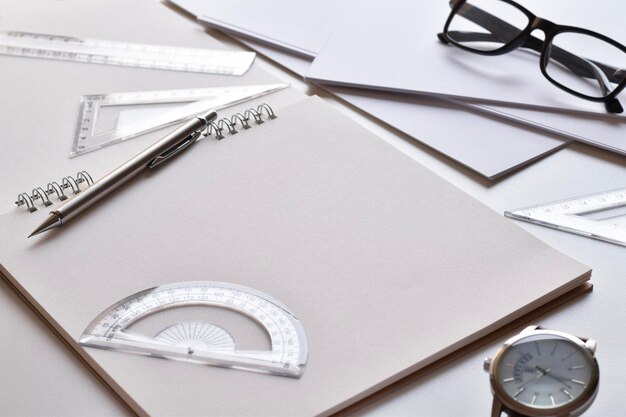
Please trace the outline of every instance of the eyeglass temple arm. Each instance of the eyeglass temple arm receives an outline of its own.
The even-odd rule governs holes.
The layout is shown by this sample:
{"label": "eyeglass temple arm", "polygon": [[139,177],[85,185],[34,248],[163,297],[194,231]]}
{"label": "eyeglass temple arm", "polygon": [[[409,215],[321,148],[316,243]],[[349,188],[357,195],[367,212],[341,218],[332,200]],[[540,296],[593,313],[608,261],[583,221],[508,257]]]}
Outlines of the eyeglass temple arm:
{"label": "eyeglass temple arm", "polygon": [[600,87],[604,95],[608,95],[611,90],[610,82],[603,71],[591,60],[587,60],[588,65],[591,67],[596,74],[596,77]]}
{"label": "eyeglass temple arm", "polygon": [[[584,62],[586,66],[584,68],[577,64],[571,61],[566,63],[562,62],[568,58],[564,56],[560,60],[554,56],[555,51],[558,47],[552,46],[550,57],[555,60],[566,66],[575,73],[580,76],[587,78],[593,78],[597,80],[603,79],[610,82],[606,74],[607,66],[592,60],[575,57],[575,61]],[[448,34],[452,34],[455,40],[462,42],[506,42],[503,38],[497,36],[491,33],[449,31]],[[613,82],[617,83],[626,76],[625,70],[615,70],[612,75],[617,74],[618,79]],[[534,47],[522,46],[536,51]],[[565,51],[565,54],[571,54]],[[603,66],[605,70],[601,70]]]}

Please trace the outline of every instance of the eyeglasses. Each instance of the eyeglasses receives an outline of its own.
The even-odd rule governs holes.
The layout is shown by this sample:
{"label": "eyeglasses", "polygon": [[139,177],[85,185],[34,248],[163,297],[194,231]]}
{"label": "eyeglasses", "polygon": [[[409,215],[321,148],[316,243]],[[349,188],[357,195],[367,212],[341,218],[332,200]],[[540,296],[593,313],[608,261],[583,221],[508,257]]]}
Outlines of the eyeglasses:
{"label": "eyeglasses", "polygon": [[[604,102],[606,108],[609,113],[622,113],[624,109],[616,97],[626,86],[626,47],[610,38],[592,31],[575,27],[558,25],[536,16],[520,5],[510,0],[450,0],[451,12],[445,25],[443,33],[437,35],[443,43],[451,44],[468,51],[484,55],[502,55],[520,47],[540,53],[540,68],[543,75],[556,86],[578,97],[597,102]],[[544,41],[530,34],[537,28],[545,33]]]}

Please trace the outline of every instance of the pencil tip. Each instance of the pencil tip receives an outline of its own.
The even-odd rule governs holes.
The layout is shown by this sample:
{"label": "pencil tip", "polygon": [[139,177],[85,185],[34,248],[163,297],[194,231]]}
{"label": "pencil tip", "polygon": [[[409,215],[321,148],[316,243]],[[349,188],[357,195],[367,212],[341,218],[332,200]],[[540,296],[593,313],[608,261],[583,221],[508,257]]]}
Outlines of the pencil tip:
{"label": "pencil tip", "polygon": [[43,232],[51,229],[57,227],[61,226],[62,222],[62,218],[53,211],[48,218],[37,228],[28,236],[29,238],[35,235],[37,235]]}

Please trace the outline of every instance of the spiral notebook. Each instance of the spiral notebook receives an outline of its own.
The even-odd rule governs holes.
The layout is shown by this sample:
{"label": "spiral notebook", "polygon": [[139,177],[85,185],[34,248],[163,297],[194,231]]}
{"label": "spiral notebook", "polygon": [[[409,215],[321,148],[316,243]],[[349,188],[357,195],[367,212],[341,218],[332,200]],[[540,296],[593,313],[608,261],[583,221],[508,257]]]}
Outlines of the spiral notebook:
{"label": "spiral notebook", "polygon": [[[206,139],[148,176],[131,182],[60,230],[30,239],[24,238],[61,201],[53,184],[49,207],[43,206],[44,198],[32,200],[38,210],[29,214],[27,205],[15,206],[15,197],[54,182],[72,199],[73,186],[62,188],[64,175],[79,188],[89,186],[75,174],[87,171],[94,180],[159,138],[160,132],[71,160],[67,158],[67,140],[74,132],[78,98],[87,92],[128,91],[230,85],[230,78],[64,63],[3,57],[2,89],[12,102],[0,115],[4,131],[0,212],[0,272],[101,379],[139,415],[322,415],[337,411],[590,279],[589,269],[561,255],[419,165],[317,99],[304,100],[290,88],[272,95],[270,103],[278,118],[219,140]],[[76,341],[94,317],[117,300],[153,286],[189,279],[222,280],[249,286],[271,295],[288,305],[303,323],[311,351],[305,374],[295,380],[79,347]],[[35,32],[63,33],[90,38],[212,48],[223,48],[204,32],[153,0],[64,1],[6,2],[2,22]],[[11,343],[0,348],[5,359],[19,355],[39,359],[46,347],[22,342],[18,349]],[[250,84],[277,82],[254,66],[241,80]],[[33,393],[14,390],[8,382],[2,389],[13,398],[33,402]],[[479,293],[494,302],[486,303],[465,295]],[[116,33],[110,31],[110,21],[116,21]]]}
{"label": "spiral notebook", "polygon": [[[47,210],[30,213],[22,206],[0,217],[0,229],[11,238],[0,241],[0,271],[101,378],[139,415],[244,415],[267,416],[326,415],[342,409],[409,374],[420,369],[589,281],[590,269],[561,254],[407,157],[315,96],[290,105],[274,107],[277,118],[220,140],[205,140],[146,177],[132,181],[73,222],[38,238],[25,239]],[[79,346],[77,341],[87,326],[101,311],[124,297],[153,286],[188,280],[228,281],[260,290],[289,305],[305,328],[310,354],[304,375],[297,379],[184,363]],[[70,171],[71,161],[57,162],[56,170]],[[43,149],[54,146],[42,140]],[[89,169],[94,179],[100,173]]]}
{"label": "spiral notebook", "polygon": [[[95,182],[89,171],[78,171],[75,175],[67,175],[58,181],[51,179],[45,186],[39,185],[32,187],[31,191],[24,191],[19,193],[15,202],[16,207],[24,207],[26,212],[33,213],[43,208],[47,208],[58,202],[63,202],[76,195]],[[276,118],[274,111],[268,104],[263,103],[257,106],[237,112],[227,117],[222,117],[208,125],[203,135],[199,140],[203,140],[208,137],[213,139],[220,140],[238,133]]]}

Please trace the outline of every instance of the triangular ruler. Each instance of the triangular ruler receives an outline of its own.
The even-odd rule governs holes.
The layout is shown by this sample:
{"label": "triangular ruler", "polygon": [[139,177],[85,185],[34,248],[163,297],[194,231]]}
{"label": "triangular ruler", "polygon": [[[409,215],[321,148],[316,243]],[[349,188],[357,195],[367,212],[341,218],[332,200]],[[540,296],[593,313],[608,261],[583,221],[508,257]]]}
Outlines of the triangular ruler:
{"label": "triangular ruler", "polygon": [[269,94],[287,88],[290,84],[263,84],[261,85],[242,85],[225,87],[125,92],[86,95],[82,97],[76,131],[70,157],[74,157],[93,151],[178,123],[199,113],[209,110],[218,110]]}
{"label": "triangular ruler", "polygon": [[546,203],[504,212],[506,217],[529,222],[567,232],[619,245],[626,246],[626,187],[619,189]]}

